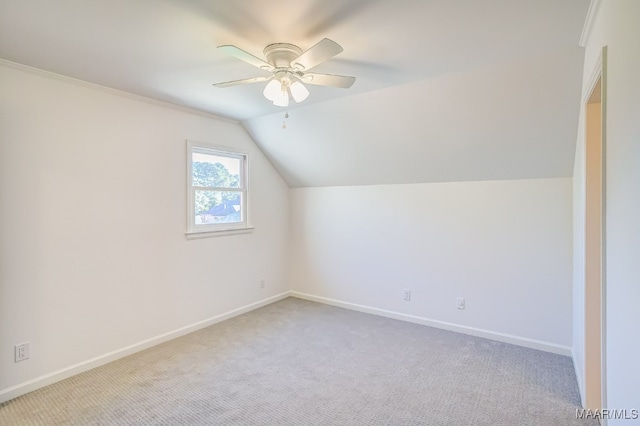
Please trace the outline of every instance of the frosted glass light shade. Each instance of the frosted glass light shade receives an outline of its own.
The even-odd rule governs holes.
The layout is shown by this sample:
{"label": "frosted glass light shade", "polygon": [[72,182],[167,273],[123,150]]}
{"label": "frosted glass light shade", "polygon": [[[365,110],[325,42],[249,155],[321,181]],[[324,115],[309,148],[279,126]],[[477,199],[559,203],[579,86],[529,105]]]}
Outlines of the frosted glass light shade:
{"label": "frosted glass light shade", "polygon": [[274,106],[287,107],[289,104],[289,98],[288,91],[286,87],[282,87],[282,89],[280,92],[273,101]]}
{"label": "frosted glass light shade", "polygon": [[292,84],[291,84],[290,88],[291,94],[295,102],[299,103],[303,101],[309,96],[309,92],[307,88],[301,83],[297,81]]}
{"label": "frosted glass light shade", "polygon": [[280,81],[273,79],[266,86],[262,94],[268,99],[273,102],[277,99],[278,96],[281,96],[282,89]]}

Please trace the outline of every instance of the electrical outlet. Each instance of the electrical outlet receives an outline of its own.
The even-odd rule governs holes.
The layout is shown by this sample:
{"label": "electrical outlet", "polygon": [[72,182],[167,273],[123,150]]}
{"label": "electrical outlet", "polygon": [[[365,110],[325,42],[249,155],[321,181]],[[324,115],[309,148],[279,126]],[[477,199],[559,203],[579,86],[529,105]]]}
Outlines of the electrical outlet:
{"label": "electrical outlet", "polygon": [[265,288],[265,279],[263,278],[261,279],[260,280],[260,288]]}
{"label": "electrical outlet", "polygon": [[457,309],[464,310],[465,308],[465,299],[462,297],[458,297],[457,300]]}
{"label": "electrical outlet", "polygon": [[18,362],[26,360],[30,358],[30,345],[29,341],[24,343],[18,344],[14,346],[15,350],[15,362]]}
{"label": "electrical outlet", "polygon": [[411,299],[411,291],[408,289],[404,289],[403,292],[403,300],[408,301],[412,300]]}

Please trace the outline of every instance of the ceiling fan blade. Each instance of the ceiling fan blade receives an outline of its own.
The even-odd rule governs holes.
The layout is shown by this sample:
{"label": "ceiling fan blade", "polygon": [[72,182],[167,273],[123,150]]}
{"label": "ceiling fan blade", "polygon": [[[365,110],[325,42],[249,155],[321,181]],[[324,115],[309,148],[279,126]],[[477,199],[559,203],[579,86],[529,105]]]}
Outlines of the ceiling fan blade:
{"label": "ceiling fan blade", "polygon": [[265,61],[235,46],[231,45],[223,45],[217,47],[227,54],[236,58],[244,61],[256,67],[269,71],[273,70],[273,66]]}
{"label": "ceiling fan blade", "polygon": [[326,86],[330,86],[342,88],[347,88],[351,87],[354,83],[356,79],[355,77],[347,76],[324,74],[314,73],[306,73],[300,78],[303,83],[315,85]]}
{"label": "ceiling fan blade", "polygon": [[325,38],[310,48],[295,59],[291,63],[292,66],[301,70],[307,70],[312,68],[329,59],[343,51],[343,49],[339,44],[329,39]]}
{"label": "ceiling fan blade", "polygon": [[214,87],[218,87],[222,88],[234,86],[243,84],[247,84],[259,82],[263,82],[269,80],[273,78],[273,76],[267,76],[265,77],[256,77],[238,80],[224,82],[218,83],[213,84]]}

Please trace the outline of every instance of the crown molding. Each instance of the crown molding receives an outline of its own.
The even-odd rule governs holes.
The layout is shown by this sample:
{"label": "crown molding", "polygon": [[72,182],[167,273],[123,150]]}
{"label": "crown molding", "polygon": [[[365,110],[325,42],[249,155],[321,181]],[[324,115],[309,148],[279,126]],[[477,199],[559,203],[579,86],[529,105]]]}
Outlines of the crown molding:
{"label": "crown molding", "polygon": [[34,67],[0,58],[0,65],[38,75],[54,79],[68,83],[92,89],[150,104],[176,110],[183,112],[234,124],[240,124],[239,120],[235,120],[208,112],[152,98],[97,84]]}
{"label": "crown molding", "polygon": [[595,19],[601,3],[601,0],[591,0],[583,27],[579,43],[582,48],[586,47],[587,41],[591,33]]}

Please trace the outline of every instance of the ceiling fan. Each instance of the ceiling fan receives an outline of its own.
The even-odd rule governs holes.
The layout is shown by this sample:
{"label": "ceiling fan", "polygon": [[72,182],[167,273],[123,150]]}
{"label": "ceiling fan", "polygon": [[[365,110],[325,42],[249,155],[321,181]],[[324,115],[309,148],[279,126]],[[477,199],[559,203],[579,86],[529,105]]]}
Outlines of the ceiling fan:
{"label": "ceiling fan", "polygon": [[309,70],[326,61],[343,51],[342,47],[332,40],[325,38],[304,52],[298,46],[287,43],[276,43],[267,45],[263,51],[266,60],[261,59],[233,45],[224,45],[217,48],[230,55],[263,70],[271,72],[271,76],[262,76],[213,84],[214,87],[227,87],[244,84],[269,81],[262,94],[276,106],[287,107],[291,98],[298,103],[304,101],[310,93],[303,83],[307,84],[345,88],[351,87],[355,81],[355,77],[308,72]]}

